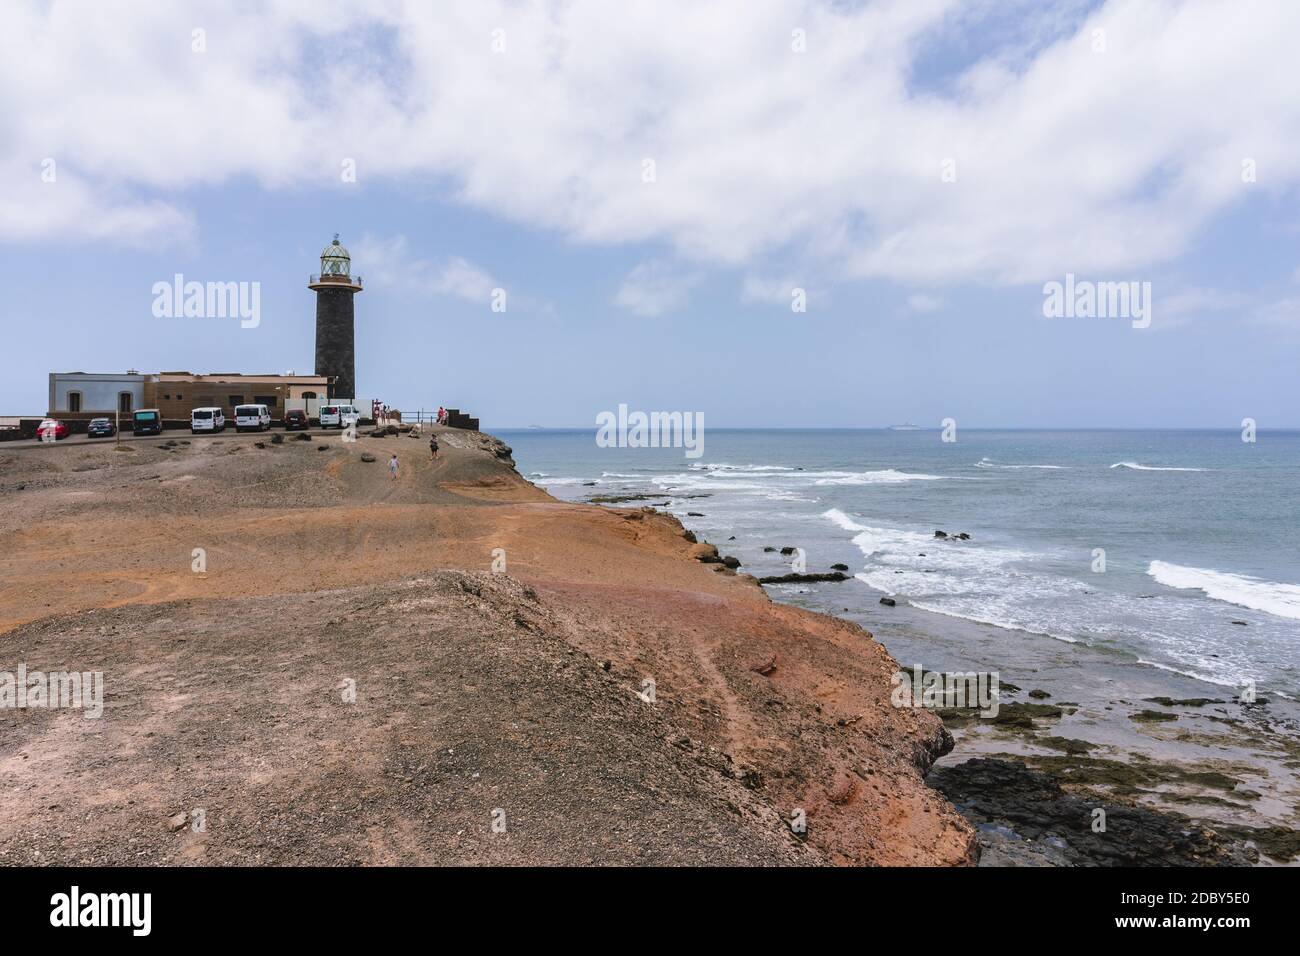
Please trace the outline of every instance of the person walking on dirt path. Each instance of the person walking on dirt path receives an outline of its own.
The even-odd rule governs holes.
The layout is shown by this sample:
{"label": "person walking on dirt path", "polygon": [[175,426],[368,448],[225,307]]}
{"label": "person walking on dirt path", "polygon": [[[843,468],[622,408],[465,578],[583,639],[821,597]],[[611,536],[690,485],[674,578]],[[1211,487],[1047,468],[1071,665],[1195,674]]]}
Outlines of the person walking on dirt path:
{"label": "person walking on dirt path", "polygon": [[389,463],[389,468],[392,480],[396,482],[398,475],[398,458],[396,454],[393,454]]}
{"label": "person walking on dirt path", "polygon": [[431,460],[437,460],[438,448],[437,440],[435,435],[431,435],[429,442],[429,445],[431,453]]}

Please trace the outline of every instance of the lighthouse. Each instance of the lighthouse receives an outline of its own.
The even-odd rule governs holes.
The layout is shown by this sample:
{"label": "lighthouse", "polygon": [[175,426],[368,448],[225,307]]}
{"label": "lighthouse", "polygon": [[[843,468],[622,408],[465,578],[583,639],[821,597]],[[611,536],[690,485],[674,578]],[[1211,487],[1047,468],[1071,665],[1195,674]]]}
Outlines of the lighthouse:
{"label": "lighthouse", "polygon": [[362,290],[362,278],[350,276],[351,259],[347,249],[340,244],[336,233],[333,240],[323,251],[320,258],[320,273],[310,277],[309,288],[316,292],[315,373],[330,379],[330,398],[353,400],[356,396],[355,368],[354,295]]}

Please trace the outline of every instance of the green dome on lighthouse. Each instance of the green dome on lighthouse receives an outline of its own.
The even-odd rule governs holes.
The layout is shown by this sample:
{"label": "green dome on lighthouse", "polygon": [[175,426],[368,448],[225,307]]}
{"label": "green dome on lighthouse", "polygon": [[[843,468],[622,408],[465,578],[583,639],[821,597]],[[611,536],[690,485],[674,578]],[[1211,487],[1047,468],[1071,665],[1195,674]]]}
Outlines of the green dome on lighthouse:
{"label": "green dome on lighthouse", "polygon": [[338,234],[335,234],[333,241],[321,253],[321,266],[320,273],[323,277],[327,275],[350,276],[350,255],[347,249],[340,244]]}

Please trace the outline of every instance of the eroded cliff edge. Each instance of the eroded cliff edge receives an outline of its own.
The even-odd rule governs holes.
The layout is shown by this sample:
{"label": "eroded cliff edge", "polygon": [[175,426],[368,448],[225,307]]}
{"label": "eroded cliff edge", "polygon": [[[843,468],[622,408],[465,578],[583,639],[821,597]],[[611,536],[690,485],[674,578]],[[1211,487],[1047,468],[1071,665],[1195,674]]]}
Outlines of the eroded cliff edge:
{"label": "eroded cliff edge", "polygon": [[[60,711],[10,711],[0,723],[0,781],[9,795],[0,824],[0,861],[88,862],[963,864],[975,856],[971,828],[922,777],[951,741],[934,714],[889,705],[893,660],[864,630],[848,622],[771,602],[753,579],[698,560],[699,546],[670,515],[557,502],[519,477],[505,445],[480,433],[446,431],[438,461],[403,434],[357,442],[219,439],[106,448],[29,449],[0,457],[2,646],[30,668],[103,670],[109,694],[98,722]],[[206,831],[167,823],[193,808],[205,809]],[[382,464],[395,451],[402,462],[397,482]],[[193,548],[205,549],[206,571],[192,571]],[[803,810],[807,833],[790,828]]]}

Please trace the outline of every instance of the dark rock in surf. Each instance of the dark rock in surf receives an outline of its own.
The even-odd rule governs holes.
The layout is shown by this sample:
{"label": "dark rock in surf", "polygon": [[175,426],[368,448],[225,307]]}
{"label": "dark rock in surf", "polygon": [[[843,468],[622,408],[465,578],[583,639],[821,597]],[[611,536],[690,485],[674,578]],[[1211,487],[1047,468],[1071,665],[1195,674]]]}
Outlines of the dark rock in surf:
{"label": "dark rock in surf", "polygon": [[840,582],[849,579],[846,575],[840,572],[830,572],[828,573],[791,573],[773,576],[767,576],[759,578],[760,584],[791,583]]}

